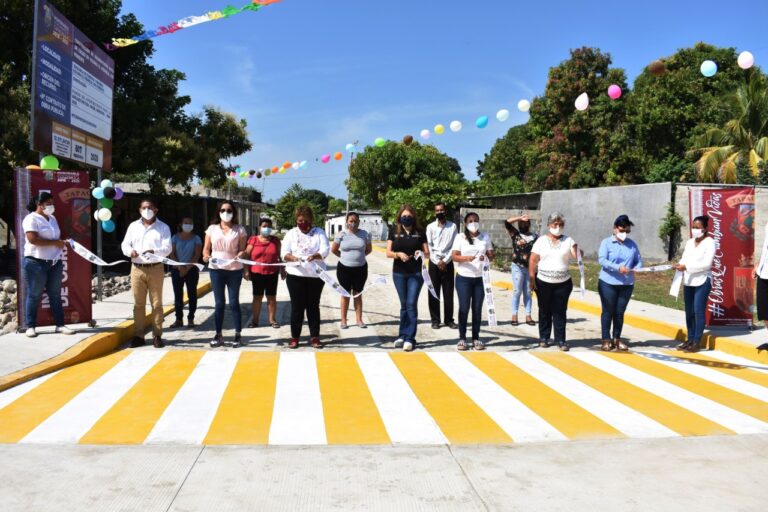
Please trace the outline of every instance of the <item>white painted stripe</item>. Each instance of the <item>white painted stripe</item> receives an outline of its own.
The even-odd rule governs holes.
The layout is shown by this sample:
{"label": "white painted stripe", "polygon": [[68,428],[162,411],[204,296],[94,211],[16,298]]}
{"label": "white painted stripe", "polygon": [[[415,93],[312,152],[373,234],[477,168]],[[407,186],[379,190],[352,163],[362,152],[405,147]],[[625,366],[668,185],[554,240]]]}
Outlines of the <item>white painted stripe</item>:
{"label": "white painted stripe", "polygon": [[315,354],[311,352],[304,353],[282,353],[279,360],[273,413],[269,437],[269,444],[282,445],[318,445],[327,444],[323,410]]}
{"label": "white painted stripe", "polygon": [[739,434],[768,432],[768,424],[675,385],[615,360],[595,353],[583,352],[575,352],[571,354],[582,361],[682,407],[723,426]]}
{"label": "white painted stripe", "polygon": [[414,444],[435,445],[448,444],[447,440],[437,424],[413,392],[406,380],[388,354],[382,353],[359,352],[355,355],[388,434],[393,444]]}
{"label": "white painted stripe", "polygon": [[706,355],[731,364],[743,366],[749,369],[763,373],[768,373],[768,365],[742,357],[736,356],[718,350],[706,351]]}
{"label": "white painted stripe", "polygon": [[92,428],[95,423],[137,382],[162,358],[165,352],[153,351],[134,351],[115,365],[61,408],[41,423],[19,442],[24,443],[75,443]]}
{"label": "white painted stripe", "polygon": [[58,373],[57,371],[32,380],[6,390],[0,393],[0,410],[9,405],[19,398],[27,393]]}
{"label": "white painted stripe", "polygon": [[759,385],[695,363],[656,351],[647,351],[639,353],[645,357],[661,363],[667,366],[743,394],[768,403],[768,388]]}
{"label": "white painted stripe", "polygon": [[208,431],[241,353],[236,350],[226,352],[207,352],[200,360],[195,368],[157,422],[145,441],[146,444],[168,443],[201,444]]}
{"label": "white painted stripe", "polygon": [[625,405],[601,393],[530,354],[510,354],[506,353],[501,356],[557,392],[612,426],[627,436],[648,438],[659,437],[673,437],[679,435],[663,425]]}
{"label": "white painted stripe", "polygon": [[427,355],[494,421],[516,442],[534,442],[552,440],[567,440],[565,436],[500,386],[464,357],[456,353],[440,352],[432,352]]}

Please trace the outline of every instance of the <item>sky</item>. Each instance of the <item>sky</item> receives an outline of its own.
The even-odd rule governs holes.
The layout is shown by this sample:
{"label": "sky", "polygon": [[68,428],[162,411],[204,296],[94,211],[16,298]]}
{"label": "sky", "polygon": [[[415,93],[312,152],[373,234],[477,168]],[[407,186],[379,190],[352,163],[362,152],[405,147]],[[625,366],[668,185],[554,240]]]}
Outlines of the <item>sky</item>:
{"label": "sky", "polygon": [[[308,160],[308,168],[262,179],[238,180],[263,192],[263,198],[276,201],[293,182],[343,199],[349,161],[347,153],[342,161],[321,164],[320,155],[342,151],[349,142],[359,141],[360,149],[379,137],[397,141],[443,123],[447,133],[428,142],[458,160],[467,179],[477,179],[476,163],[511,126],[526,122],[528,115],[517,110],[517,102],[543,94],[549,68],[569,58],[569,49],[592,45],[612,55],[613,66],[626,69],[629,85],[649,62],[699,42],[751,51],[763,69],[768,61],[768,40],[764,38],[768,7],[767,0],[746,0],[733,4],[710,0],[575,1],[450,0],[284,0],[255,12],[247,12],[154,38],[155,53],[151,61],[156,68],[174,68],[187,74],[179,92],[191,96],[190,114],[200,112],[204,105],[213,105],[246,120],[253,150],[231,161],[246,170],[266,168],[290,161]],[[123,0],[123,12],[133,12],[146,29],[233,5],[240,7],[249,0]],[[507,123],[495,121],[495,113],[504,107],[512,112]],[[492,120],[486,129],[477,129],[474,121],[485,114]],[[447,126],[456,119],[465,125],[459,133],[451,133]]]}

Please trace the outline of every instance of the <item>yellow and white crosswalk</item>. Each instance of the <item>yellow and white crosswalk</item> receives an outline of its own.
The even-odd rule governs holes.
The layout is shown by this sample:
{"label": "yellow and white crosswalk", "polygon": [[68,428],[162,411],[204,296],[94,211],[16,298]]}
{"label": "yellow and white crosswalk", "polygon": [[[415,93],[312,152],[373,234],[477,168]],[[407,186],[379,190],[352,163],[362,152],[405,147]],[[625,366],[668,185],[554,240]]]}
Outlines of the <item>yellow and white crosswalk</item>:
{"label": "yellow and white crosswalk", "polygon": [[123,351],[65,369],[0,393],[0,443],[315,445],[360,444],[499,444],[614,437],[655,438],[663,437],[768,433],[768,368],[719,352],[691,355],[656,349],[631,353],[526,351],[487,353],[420,352],[416,353],[356,352]]}

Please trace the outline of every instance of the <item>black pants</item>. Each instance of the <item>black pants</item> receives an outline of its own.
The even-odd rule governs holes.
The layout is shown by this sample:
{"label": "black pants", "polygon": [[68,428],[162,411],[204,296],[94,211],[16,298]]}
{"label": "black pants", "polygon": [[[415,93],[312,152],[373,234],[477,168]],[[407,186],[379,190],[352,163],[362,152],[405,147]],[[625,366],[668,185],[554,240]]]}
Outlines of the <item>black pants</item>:
{"label": "black pants", "polygon": [[[453,313],[454,305],[453,301],[454,289],[454,266],[453,262],[447,263],[445,271],[441,271],[437,265],[430,261],[429,266],[429,275],[438,297],[440,297],[442,292],[444,311],[444,323],[446,324],[454,322]],[[440,323],[440,301],[436,299],[430,294],[428,294],[428,302],[430,315],[432,323]]]}
{"label": "black pants", "polygon": [[192,266],[184,277],[181,277],[179,270],[175,267],[171,267],[171,276],[174,295],[175,312],[176,320],[181,322],[183,318],[183,297],[184,287],[186,284],[187,290],[189,311],[188,314],[188,319],[193,320],[197,307],[197,287],[199,280],[199,268]]}
{"label": "black pants", "polygon": [[549,340],[553,325],[554,323],[554,340],[557,344],[566,342],[566,317],[568,301],[570,295],[573,289],[573,284],[571,279],[562,283],[553,284],[542,281],[536,277],[536,293],[538,304],[539,326],[540,340]]}
{"label": "black pants", "polygon": [[758,277],[756,280],[756,299],[757,317],[759,321],[764,321],[768,320],[768,279],[763,279]]}
{"label": "black pants", "polygon": [[291,301],[291,338],[300,338],[305,311],[311,337],[319,337],[320,333],[320,300],[323,288],[325,283],[320,279],[293,275],[289,274],[286,279],[286,282]]}

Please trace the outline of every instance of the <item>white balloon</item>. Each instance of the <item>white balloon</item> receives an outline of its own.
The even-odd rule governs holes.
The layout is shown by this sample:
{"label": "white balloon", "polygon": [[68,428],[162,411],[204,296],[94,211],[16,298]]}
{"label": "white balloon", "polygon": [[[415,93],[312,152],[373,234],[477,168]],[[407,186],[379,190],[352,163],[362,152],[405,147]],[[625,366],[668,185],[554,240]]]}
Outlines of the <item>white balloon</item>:
{"label": "white balloon", "polygon": [[450,126],[451,131],[455,132],[459,132],[462,128],[463,126],[461,122],[457,120],[455,120],[450,123],[449,128]]}
{"label": "white balloon", "polygon": [[747,69],[751,68],[754,64],[754,56],[748,51],[744,51],[739,54],[737,61],[738,64],[741,69]]}
{"label": "white balloon", "polygon": [[298,170],[300,166],[300,162],[295,162],[292,164],[292,168],[295,170]]}
{"label": "white balloon", "polygon": [[586,110],[589,106],[589,95],[585,92],[580,94],[575,101],[575,106],[577,110],[582,111]]}
{"label": "white balloon", "polygon": [[98,209],[94,211],[93,216],[96,221],[99,221],[99,209]]}
{"label": "white balloon", "polygon": [[525,99],[518,101],[517,108],[522,112],[528,112],[530,109],[531,105],[529,101]]}
{"label": "white balloon", "polygon": [[499,122],[504,122],[508,120],[510,116],[510,111],[506,109],[502,109],[497,112],[496,117]]}
{"label": "white balloon", "polygon": [[425,140],[428,140],[431,136],[431,132],[427,129],[425,129],[420,132],[420,137]]}
{"label": "white balloon", "polygon": [[111,219],[112,215],[111,211],[107,208],[102,208],[98,210],[98,219],[102,221],[106,221]]}
{"label": "white balloon", "polygon": [[103,179],[100,184],[101,188],[114,187],[114,185],[112,181],[108,179]]}

